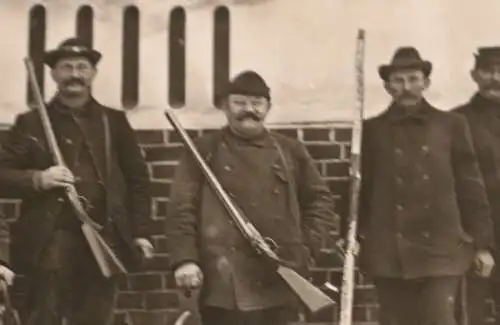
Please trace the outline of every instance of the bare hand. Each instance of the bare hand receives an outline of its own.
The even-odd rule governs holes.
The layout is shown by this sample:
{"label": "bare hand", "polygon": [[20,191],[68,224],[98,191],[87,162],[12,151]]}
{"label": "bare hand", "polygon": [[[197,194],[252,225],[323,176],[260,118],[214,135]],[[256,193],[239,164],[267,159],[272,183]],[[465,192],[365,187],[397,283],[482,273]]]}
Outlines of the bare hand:
{"label": "bare hand", "polygon": [[192,289],[197,288],[202,285],[203,279],[203,274],[199,266],[192,262],[183,264],[176,269],[174,274],[175,278],[176,284],[179,288]]}
{"label": "bare hand", "polygon": [[154,248],[150,241],[144,238],[137,238],[134,240],[134,244],[141,250],[142,254],[145,259],[149,259],[153,258],[154,250]]}
{"label": "bare hand", "polygon": [[490,252],[486,250],[481,250],[476,253],[474,260],[473,265],[474,272],[478,275],[483,278],[489,278],[495,265],[495,262]]}
{"label": "bare hand", "polygon": [[12,285],[15,275],[10,269],[3,265],[0,265],[0,277],[4,279],[8,285]]}
{"label": "bare hand", "polygon": [[40,173],[39,181],[39,185],[41,189],[45,190],[49,190],[55,188],[61,187],[65,187],[74,183],[74,177],[71,171],[67,168],[63,166],[54,166],[45,170]]}
{"label": "bare hand", "polygon": [[[339,239],[336,243],[336,245],[341,251],[344,256],[347,252],[347,244],[345,240],[343,239]],[[360,245],[358,241],[356,241],[353,246],[353,252],[355,256],[358,256],[360,251]]]}

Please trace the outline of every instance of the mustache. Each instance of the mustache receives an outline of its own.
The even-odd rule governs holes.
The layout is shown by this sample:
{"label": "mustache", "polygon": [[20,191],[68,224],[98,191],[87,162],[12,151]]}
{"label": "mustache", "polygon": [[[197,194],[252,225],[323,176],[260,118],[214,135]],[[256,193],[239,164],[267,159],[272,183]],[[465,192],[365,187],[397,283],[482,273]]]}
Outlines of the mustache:
{"label": "mustache", "polygon": [[256,121],[260,121],[262,120],[261,116],[255,113],[249,112],[244,112],[246,113],[242,113],[235,118],[239,121],[241,121],[248,118],[252,119]]}
{"label": "mustache", "polygon": [[83,86],[85,86],[85,82],[81,79],[77,78],[72,78],[63,82],[63,85],[66,86],[72,85],[75,84]]}
{"label": "mustache", "polygon": [[419,98],[419,96],[410,92],[406,91],[397,97],[400,99],[415,99]]}

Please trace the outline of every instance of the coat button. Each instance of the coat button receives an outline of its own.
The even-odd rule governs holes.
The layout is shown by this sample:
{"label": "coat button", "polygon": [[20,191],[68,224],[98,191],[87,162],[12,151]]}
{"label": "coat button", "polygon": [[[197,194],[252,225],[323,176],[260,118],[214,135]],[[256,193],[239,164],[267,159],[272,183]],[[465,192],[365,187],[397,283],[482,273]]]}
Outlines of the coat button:
{"label": "coat button", "polygon": [[67,138],[64,139],[66,140],[64,140],[66,144],[70,144],[69,145],[73,144],[73,141],[71,139]]}
{"label": "coat button", "polygon": [[277,188],[273,190],[273,193],[276,195],[280,193],[279,188],[278,190]]}
{"label": "coat button", "polygon": [[56,199],[60,202],[63,202],[65,200],[61,197],[59,197]]}
{"label": "coat button", "polygon": [[396,177],[396,181],[398,185],[402,185],[403,184],[403,180],[402,177],[398,177],[400,176]]}
{"label": "coat button", "polygon": [[423,180],[427,180],[425,181],[429,180],[429,176],[426,174],[425,174],[422,176]]}
{"label": "coat button", "polygon": [[423,145],[421,148],[421,151],[424,153],[428,153],[429,151],[429,147],[427,145]]}
{"label": "coat button", "polygon": [[403,151],[399,148],[395,148],[395,154],[400,155],[404,154],[403,153]]}
{"label": "coat button", "polygon": [[423,237],[426,238],[430,238],[430,233],[428,231],[424,231],[422,234]]}
{"label": "coat button", "polygon": [[396,208],[398,211],[402,211],[403,210],[403,206],[401,205],[397,205]]}
{"label": "coat button", "polygon": [[233,170],[232,169],[229,165],[225,165],[224,168],[224,170],[229,171]]}

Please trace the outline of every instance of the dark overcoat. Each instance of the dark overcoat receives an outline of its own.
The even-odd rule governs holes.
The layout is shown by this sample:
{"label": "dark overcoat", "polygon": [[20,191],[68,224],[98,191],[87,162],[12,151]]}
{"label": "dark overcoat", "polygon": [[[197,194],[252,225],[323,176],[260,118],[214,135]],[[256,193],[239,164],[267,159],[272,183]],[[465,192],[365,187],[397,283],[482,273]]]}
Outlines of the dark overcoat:
{"label": "dark overcoat", "polygon": [[369,274],[376,277],[414,278],[432,276],[462,275],[470,265],[474,252],[479,248],[485,248],[492,244],[492,227],[489,204],[466,120],[458,114],[441,111],[424,102],[416,114],[404,115],[394,104],[384,113],[365,122],[362,151],[363,161],[362,165],[363,179],[361,195],[360,230],[362,245],[362,265]]}
{"label": "dark overcoat", "polygon": [[[100,219],[109,221],[102,225],[116,228],[120,236],[116,242],[119,243],[118,252],[127,263],[132,251],[133,238],[146,236],[146,222],[150,214],[149,180],[147,168],[133,131],[124,113],[104,106],[93,99],[85,106],[85,117],[91,120],[81,128],[83,135],[79,140],[71,139],[64,139],[56,133],[57,142],[67,165],[71,166],[76,158],[78,149],[84,140],[88,143],[92,159],[98,171],[100,181],[105,184],[109,215]],[[45,191],[38,191],[35,186],[33,176],[35,172],[44,170],[54,165],[38,113],[34,110],[18,115],[0,151],[0,188],[2,196],[16,196],[22,199],[20,216],[15,225],[13,240],[13,250],[16,254],[16,261],[23,266],[37,266],[41,252],[49,241],[54,230],[56,221],[65,201],[64,192],[60,189]],[[108,115],[110,139],[111,174],[107,175],[104,133],[103,113]],[[54,109],[55,101],[46,106],[52,124],[56,130],[58,123],[63,123],[59,114]]]}
{"label": "dark overcoat", "polygon": [[[492,211],[492,217],[495,237],[496,255],[498,255],[498,248],[500,244],[500,104],[485,98],[479,94],[473,96],[469,102],[454,109],[454,111],[465,116],[470,127],[472,139],[487,192]],[[497,266],[495,274],[499,277],[500,269]],[[496,260],[498,265],[500,261],[497,256]]]}
{"label": "dark overcoat", "polygon": [[[196,144],[203,157],[209,161],[212,170],[227,192],[264,237],[272,238],[278,246],[277,253],[303,275],[307,274],[311,253],[318,251],[329,231],[335,230],[335,215],[333,209],[333,197],[303,145],[296,140],[271,132],[260,139],[250,142],[238,139],[227,128],[196,140]],[[201,298],[202,304],[230,309],[252,310],[293,303],[293,295],[266,260],[257,254],[241,235],[204,179],[193,159],[186,153],[181,159],[177,168],[172,189],[167,231],[170,235],[171,262],[174,269],[184,262],[192,261],[200,265],[205,276]],[[280,159],[276,142],[283,152],[284,160]]]}

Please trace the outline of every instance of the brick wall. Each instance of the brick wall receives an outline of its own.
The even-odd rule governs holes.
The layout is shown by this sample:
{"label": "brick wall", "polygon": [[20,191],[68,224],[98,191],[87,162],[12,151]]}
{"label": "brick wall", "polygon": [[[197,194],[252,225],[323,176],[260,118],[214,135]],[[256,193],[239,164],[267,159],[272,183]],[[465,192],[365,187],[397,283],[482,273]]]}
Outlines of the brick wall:
{"label": "brick wall", "polygon": [[[117,324],[144,325],[171,325],[184,308],[195,309],[195,300],[179,296],[173,286],[173,279],[167,270],[168,264],[168,250],[164,226],[172,175],[181,149],[181,144],[177,135],[171,131],[142,130],[137,133],[147,161],[152,183],[152,214],[150,222],[150,231],[156,250],[156,256],[142,273],[129,275],[121,281],[117,305]],[[332,128],[297,127],[276,130],[286,135],[303,141],[316,163],[319,170],[329,185],[336,198],[336,210],[339,215],[346,215],[348,208],[348,174],[351,130],[341,126]],[[357,281],[358,285],[355,294],[354,320],[358,324],[375,324],[378,316],[377,299],[372,285],[358,273]],[[341,268],[339,259],[333,254],[324,253],[316,262],[316,266],[313,272],[313,282],[319,286],[327,280],[334,284],[340,284]],[[10,220],[15,220],[19,211],[18,201],[2,200],[0,206]],[[332,314],[320,315],[315,318],[307,317],[308,323],[329,324],[337,320],[337,310]],[[19,301],[23,291],[23,280],[21,276],[15,286],[16,297]],[[194,138],[210,130],[190,130],[189,134]],[[195,316],[187,323],[191,325],[197,324]],[[325,247],[332,247],[332,242],[326,242]]]}

